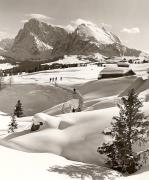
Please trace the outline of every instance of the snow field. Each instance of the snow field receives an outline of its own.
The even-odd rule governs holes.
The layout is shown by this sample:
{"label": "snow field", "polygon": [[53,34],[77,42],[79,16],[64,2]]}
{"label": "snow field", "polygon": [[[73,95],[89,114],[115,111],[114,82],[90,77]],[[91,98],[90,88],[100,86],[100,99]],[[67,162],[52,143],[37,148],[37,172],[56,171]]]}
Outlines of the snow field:
{"label": "snow field", "polygon": [[[58,165],[61,161],[56,155],[46,154],[49,153],[53,153],[69,159],[86,163],[91,163],[100,165],[104,165],[105,157],[97,153],[97,148],[104,142],[112,139],[108,136],[104,136],[102,132],[107,128],[109,128],[112,120],[112,117],[118,114],[118,107],[114,107],[92,111],[75,113],[63,114],[54,117],[43,113],[36,114],[33,118],[34,123],[44,122],[43,127],[39,131],[31,133],[25,130],[31,127],[32,121],[32,117],[19,120],[22,124],[20,127],[22,134],[16,133],[12,136],[2,136],[1,145],[25,152],[20,152],[0,146],[0,154],[3,158],[0,164],[4,170],[0,175],[0,179],[10,179],[10,175],[6,171],[8,171],[9,165],[7,164],[4,165],[6,157],[8,157],[13,163],[15,160],[15,156],[18,159],[15,164],[16,165],[10,163],[10,167],[15,167],[10,170],[11,174],[16,180],[20,180],[22,173],[24,179],[28,179],[35,174],[35,178],[40,180],[44,178],[44,180],[51,178],[52,179],[71,179],[68,175],[64,176],[53,172],[46,171],[48,167]],[[90,67],[68,68],[70,69],[48,71],[20,76],[14,76],[14,83],[30,83],[45,84],[49,83],[49,77],[63,77],[63,81],[58,83],[62,85],[74,86],[77,84],[82,84],[91,81],[96,80],[97,76],[101,69],[99,67],[91,66]],[[99,108],[100,100],[98,89],[102,87],[98,85],[98,81],[90,85],[87,84],[83,95],[87,94],[86,99],[90,104],[89,108]],[[8,117],[3,114],[0,123],[2,128],[1,131],[6,130],[8,120]],[[111,101],[116,98],[117,95],[112,97],[109,93],[108,99],[106,95],[110,92],[110,88],[105,94],[105,101]],[[143,110],[148,116],[149,102],[144,103]],[[148,177],[145,173],[136,177],[141,177],[143,178]],[[91,94],[92,90],[91,86],[97,90]],[[24,162],[21,168],[19,164],[20,161]],[[55,156],[56,160],[55,162],[51,156]],[[61,166],[63,167],[68,164],[62,163]],[[95,103],[92,104],[91,99],[93,98]],[[90,180],[90,176],[85,178]],[[52,110],[56,115],[55,109]],[[106,180],[107,175],[106,173],[105,178]],[[56,106],[57,110],[59,105]],[[144,71],[144,68],[140,71]]]}

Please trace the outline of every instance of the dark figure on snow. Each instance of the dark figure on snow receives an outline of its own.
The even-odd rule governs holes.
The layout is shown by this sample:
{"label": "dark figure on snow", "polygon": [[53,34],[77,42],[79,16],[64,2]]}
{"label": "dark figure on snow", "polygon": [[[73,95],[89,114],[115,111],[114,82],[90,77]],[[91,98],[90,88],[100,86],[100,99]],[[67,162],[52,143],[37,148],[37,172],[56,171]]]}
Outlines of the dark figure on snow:
{"label": "dark figure on snow", "polygon": [[79,106],[78,111],[79,112],[81,112],[81,108]]}
{"label": "dark figure on snow", "polygon": [[75,109],[73,107],[72,112],[75,112]]}
{"label": "dark figure on snow", "polygon": [[40,128],[43,124],[43,122],[40,122],[40,123],[36,125],[36,124],[33,123],[31,128],[31,132],[39,130]]}
{"label": "dark figure on snow", "polygon": [[76,93],[76,89],[74,87],[73,91],[74,95]]}

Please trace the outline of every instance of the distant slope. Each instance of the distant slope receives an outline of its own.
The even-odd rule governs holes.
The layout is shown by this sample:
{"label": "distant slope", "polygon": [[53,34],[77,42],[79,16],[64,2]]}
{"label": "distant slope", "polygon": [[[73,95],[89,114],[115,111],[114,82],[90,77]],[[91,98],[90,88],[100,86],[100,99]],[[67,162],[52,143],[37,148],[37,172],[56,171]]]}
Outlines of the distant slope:
{"label": "distant slope", "polygon": [[14,42],[14,39],[6,38],[7,39],[2,39],[0,42],[0,48],[1,48],[5,50],[10,50]]}

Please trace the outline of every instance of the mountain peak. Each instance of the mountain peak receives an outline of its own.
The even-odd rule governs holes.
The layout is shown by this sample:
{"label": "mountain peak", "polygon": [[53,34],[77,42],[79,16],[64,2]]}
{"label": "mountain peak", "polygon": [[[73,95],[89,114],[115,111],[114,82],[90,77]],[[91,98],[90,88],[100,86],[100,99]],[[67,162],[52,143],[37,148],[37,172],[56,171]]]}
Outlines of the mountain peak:
{"label": "mountain peak", "polygon": [[103,27],[104,28],[99,28],[97,25],[90,22],[85,22],[83,20],[81,25],[80,23],[76,29],[76,33],[80,35],[81,37],[87,39],[85,40],[90,40],[94,41],[93,40],[102,44],[107,44],[120,43],[120,42],[119,38],[114,35],[108,31]]}
{"label": "mountain peak", "polygon": [[[122,48],[122,45],[118,37],[104,28],[105,27],[101,28],[97,25],[91,22],[82,19],[78,19],[74,21],[69,25],[65,28],[47,24],[36,19],[32,18],[27,22],[24,25],[23,29],[21,29],[16,37],[12,47],[9,52],[13,58],[17,60],[42,59],[48,59],[51,57],[55,57],[63,55],[90,55],[95,53],[99,53],[108,56],[119,56]],[[130,48],[128,55],[129,54],[133,54],[134,50],[132,52]],[[139,50],[134,54],[140,54]]]}
{"label": "mountain peak", "polygon": [[95,25],[90,21],[82,19],[78,18],[80,19],[78,19],[74,21],[72,21],[72,23],[74,26],[78,26],[82,24],[87,25],[85,26],[91,25]]}
{"label": "mountain peak", "polygon": [[46,23],[42,22],[37,19],[32,18],[27,22],[24,25],[23,29],[20,30],[16,37],[10,53],[12,54],[15,59],[19,59],[23,60],[30,59],[36,59],[49,58],[52,51],[53,47],[58,40],[60,40],[64,39],[67,35],[67,31],[62,28],[57,27],[55,26],[49,25]]}
{"label": "mountain peak", "polygon": [[27,23],[39,23],[40,21],[39,20],[35,18],[30,18],[32,19],[29,19]]}

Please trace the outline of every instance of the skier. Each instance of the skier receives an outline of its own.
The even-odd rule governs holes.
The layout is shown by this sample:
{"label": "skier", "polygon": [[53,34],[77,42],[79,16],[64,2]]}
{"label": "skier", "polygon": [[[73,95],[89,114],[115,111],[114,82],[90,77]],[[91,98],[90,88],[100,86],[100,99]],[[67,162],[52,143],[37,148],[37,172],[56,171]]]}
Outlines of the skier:
{"label": "skier", "polygon": [[74,95],[76,93],[76,89],[74,87],[73,91]]}

